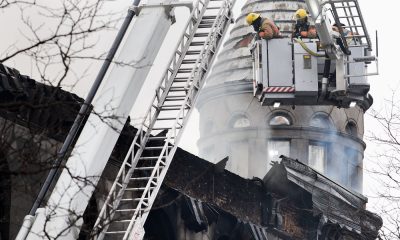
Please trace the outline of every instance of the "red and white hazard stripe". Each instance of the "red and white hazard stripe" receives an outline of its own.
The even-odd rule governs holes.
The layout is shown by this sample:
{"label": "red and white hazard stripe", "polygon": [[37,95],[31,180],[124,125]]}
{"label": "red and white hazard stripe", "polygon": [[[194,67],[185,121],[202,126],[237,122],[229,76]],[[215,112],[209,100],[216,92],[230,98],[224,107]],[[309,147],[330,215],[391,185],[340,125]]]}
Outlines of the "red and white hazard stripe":
{"label": "red and white hazard stripe", "polygon": [[264,93],[293,93],[295,92],[295,88],[293,87],[266,87],[268,88],[264,88]]}

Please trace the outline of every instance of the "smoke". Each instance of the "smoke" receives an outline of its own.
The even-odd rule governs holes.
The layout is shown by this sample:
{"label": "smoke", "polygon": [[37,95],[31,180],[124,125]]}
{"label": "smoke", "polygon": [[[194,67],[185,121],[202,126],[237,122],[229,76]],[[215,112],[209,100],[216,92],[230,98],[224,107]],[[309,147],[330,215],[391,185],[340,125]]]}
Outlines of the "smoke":
{"label": "smoke", "polygon": [[363,142],[358,138],[347,135],[344,131],[349,118],[353,118],[357,124],[363,125],[362,113],[357,109],[349,110],[339,109],[329,106],[296,106],[296,110],[289,106],[283,106],[278,109],[261,105],[252,93],[252,60],[248,46],[253,32],[252,28],[246,25],[244,19],[247,13],[255,11],[260,12],[263,17],[272,18],[284,33],[292,33],[292,23],[286,20],[292,20],[293,13],[299,8],[304,8],[305,4],[300,2],[274,1],[262,1],[250,4],[248,0],[242,8],[242,13],[238,18],[229,38],[225,44],[205,87],[202,91],[197,105],[200,115],[200,137],[198,144],[200,157],[213,162],[217,162],[229,155],[229,159],[226,169],[245,178],[258,177],[262,179],[269,170],[272,161],[279,161],[278,157],[282,154],[299,160],[307,164],[311,163],[324,174],[345,186],[361,191],[362,173],[362,160],[364,148]]}

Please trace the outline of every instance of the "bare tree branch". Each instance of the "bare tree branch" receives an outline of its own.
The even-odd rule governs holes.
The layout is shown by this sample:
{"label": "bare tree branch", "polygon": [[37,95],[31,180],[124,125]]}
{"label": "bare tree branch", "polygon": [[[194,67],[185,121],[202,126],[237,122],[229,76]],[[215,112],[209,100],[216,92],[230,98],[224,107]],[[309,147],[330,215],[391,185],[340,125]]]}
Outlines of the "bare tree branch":
{"label": "bare tree branch", "polygon": [[376,197],[382,202],[379,207],[378,211],[384,220],[384,224],[380,233],[380,239],[400,239],[400,107],[398,104],[400,100],[398,96],[398,90],[393,90],[392,94],[389,99],[385,99],[385,105],[384,109],[376,110],[371,110],[370,115],[380,126],[380,131],[375,130],[369,134],[368,139],[378,147],[375,159],[378,161],[374,169],[368,170],[379,179],[381,187]]}

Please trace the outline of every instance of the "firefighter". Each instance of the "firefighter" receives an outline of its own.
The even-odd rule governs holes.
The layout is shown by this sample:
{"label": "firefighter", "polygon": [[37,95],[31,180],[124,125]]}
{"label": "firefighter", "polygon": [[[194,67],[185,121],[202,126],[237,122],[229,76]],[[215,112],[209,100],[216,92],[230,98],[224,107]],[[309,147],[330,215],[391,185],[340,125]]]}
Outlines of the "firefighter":
{"label": "firefighter", "polygon": [[295,14],[296,23],[295,26],[293,34],[294,39],[295,38],[317,38],[317,34],[315,26],[310,25],[309,21],[308,20],[308,15],[306,10],[304,9],[298,9]]}
{"label": "firefighter", "polygon": [[268,39],[277,38],[281,37],[281,34],[278,28],[272,20],[267,18],[262,18],[260,14],[255,13],[251,13],[247,15],[246,20],[246,21],[248,25],[252,25],[254,29],[258,34],[259,37],[263,39]]}
{"label": "firefighter", "polygon": [[[346,25],[342,23],[340,23],[340,27],[341,26],[345,37],[349,37],[353,36],[353,33],[349,30],[346,28],[345,29]],[[334,23],[332,27],[333,31],[340,32],[339,29],[338,24],[336,23]]]}
{"label": "firefighter", "polygon": [[[346,55],[350,55],[351,53],[351,51],[344,45],[344,41],[346,41],[347,45],[349,45],[353,40],[357,42],[357,39],[353,39],[353,33],[349,30],[347,29],[345,24],[341,23],[339,23],[342,29],[345,39],[338,37],[336,39],[337,44],[339,45],[342,50]],[[340,33],[339,27],[337,23],[334,23],[332,27],[333,31]]]}

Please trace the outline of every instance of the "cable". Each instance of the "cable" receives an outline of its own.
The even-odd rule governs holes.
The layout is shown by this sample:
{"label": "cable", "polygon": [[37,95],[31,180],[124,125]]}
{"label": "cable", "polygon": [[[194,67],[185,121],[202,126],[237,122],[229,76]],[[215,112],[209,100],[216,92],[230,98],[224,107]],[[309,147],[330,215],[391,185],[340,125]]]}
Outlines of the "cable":
{"label": "cable", "polygon": [[300,44],[305,51],[311,55],[317,57],[326,57],[326,55],[324,54],[319,54],[314,52],[310,49],[307,46],[302,40],[295,38],[294,39],[295,41]]}

